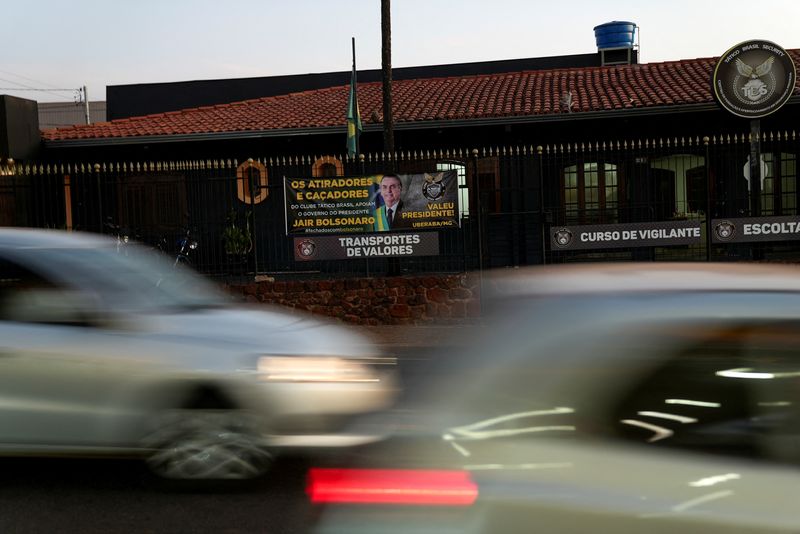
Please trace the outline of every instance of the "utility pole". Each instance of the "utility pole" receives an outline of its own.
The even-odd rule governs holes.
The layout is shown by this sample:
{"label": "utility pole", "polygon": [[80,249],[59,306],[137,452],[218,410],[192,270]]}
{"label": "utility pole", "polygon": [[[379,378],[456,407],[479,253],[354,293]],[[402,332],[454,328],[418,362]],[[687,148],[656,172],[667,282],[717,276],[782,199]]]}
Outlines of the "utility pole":
{"label": "utility pole", "polygon": [[391,29],[390,0],[381,0],[381,20],[382,42],[382,77],[384,144],[384,153],[390,154],[394,154],[394,145],[392,103],[392,84],[391,61]]}
{"label": "utility pole", "polygon": [[87,90],[87,86],[84,85],[82,88],[83,98],[84,103],[85,123],[87,125],[91,124],[90,117],[89,102]]}

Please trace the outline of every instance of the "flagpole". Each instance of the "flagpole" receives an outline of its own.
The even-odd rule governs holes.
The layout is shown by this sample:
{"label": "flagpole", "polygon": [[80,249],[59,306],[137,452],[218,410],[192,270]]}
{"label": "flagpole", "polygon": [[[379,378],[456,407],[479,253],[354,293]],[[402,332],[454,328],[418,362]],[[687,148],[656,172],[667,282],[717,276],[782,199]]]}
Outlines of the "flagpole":
{"label": "flagpole", "polygon": [[[353,65],[352,70],[353,70],[352,79],[352,84],[355,86],[357,82],[356,56],[355,49],[355,38],[351,36],[352,46],[352,61]],[[356,155],[360,154],[360,142],[359,137],[360,136],[356,135],[355,141]]]}

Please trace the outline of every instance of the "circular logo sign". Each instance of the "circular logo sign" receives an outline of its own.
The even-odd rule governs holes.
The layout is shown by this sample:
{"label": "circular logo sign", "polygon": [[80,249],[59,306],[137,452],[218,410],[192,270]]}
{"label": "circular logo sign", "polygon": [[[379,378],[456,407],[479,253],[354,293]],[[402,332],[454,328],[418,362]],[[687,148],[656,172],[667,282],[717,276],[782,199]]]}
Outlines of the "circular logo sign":
{"label": "circular logo sign", "polygon": [[728,220],[724,220],[715,224],[714,229],[715,234],[717,238],[721,241],[728,241],[734,238],[736,232],[736,228],[735,224]]}
{"label": "circular logo sign", "polygon": [[316,246],[314,242],[306,239],[297,244],[297,248],[298,252],[301,257],[308,258],[312,257],[315,253],[316,249]]}
{"label": "circular logo sign", "polygon": [[565,248],[569,247],[573,239],[573,233],[569,228],[563,227],[554,230],[552,235],[553,237],[553,243],[559,248]]}
{"label": "circular logo sign", "polygon": [[438,173],[433,175],[425,173],[425,181],[423,185],[423,195],[429,200],[433,201],[437,200],[445,194],[445,185],[442,183],[444,175],[443,173]]}
{"label": "circular logo sign", "polygon": [[719,60],[714,69],[712,82],[714,95],[722,107],[737,116],[752,119],[763,117],[776,111],[786,102],[793,93],[795,87],[796,73],[795,65],[784,49],[777,45],[768,41],[753,40],[738,44],[726,52]]}

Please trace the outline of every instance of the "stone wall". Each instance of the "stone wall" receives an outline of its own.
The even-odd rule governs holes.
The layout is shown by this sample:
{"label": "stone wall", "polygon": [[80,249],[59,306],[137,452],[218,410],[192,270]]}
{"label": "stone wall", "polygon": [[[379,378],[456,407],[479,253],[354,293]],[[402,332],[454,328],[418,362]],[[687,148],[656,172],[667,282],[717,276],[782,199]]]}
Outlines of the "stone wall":
{"label": "stone wall", "polygon": [[457,274],[453,275],[440,275],[320,280],[271,280],[226,285],[225,289],[248,302],[277,304],[286,307],[339,318],[349,323],[362,325],[452,323],[465,322],[479,316],[479,284],[476,275]]}

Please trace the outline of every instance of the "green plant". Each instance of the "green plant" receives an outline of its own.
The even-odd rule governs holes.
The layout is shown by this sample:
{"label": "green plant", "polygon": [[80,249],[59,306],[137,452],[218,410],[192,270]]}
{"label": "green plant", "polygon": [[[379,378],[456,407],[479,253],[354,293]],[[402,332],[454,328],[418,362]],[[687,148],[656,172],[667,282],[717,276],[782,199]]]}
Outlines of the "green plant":
{"label": "green plant", "polygon": [[249,252],[251,244],[249,236],[247,236],[243,230],[235,226],[230,226],[225,228],[222,235],[226,254],[233,255],[243,255]]}
{"label": "green plant", "polygon": [[233,211],[229,217],[229,225],[223,231],[222,236],[225,253],[229,255],[243,256],[250,252],[252,248],[252,240],[250,236],[250,226],[248,216],[245,217],[245,224],[246,228],[240,228],[236,223],[236,215]]}

